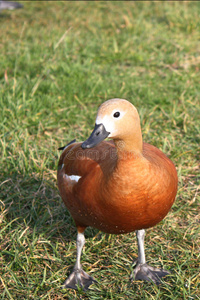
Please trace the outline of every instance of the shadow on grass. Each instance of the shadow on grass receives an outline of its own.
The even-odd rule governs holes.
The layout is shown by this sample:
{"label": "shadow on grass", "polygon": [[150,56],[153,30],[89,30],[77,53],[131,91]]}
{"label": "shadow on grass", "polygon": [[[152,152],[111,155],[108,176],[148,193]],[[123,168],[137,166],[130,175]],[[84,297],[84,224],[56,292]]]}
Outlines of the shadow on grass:
{"label": "shadow on grass", "polygon": [[[62,286],[65,280],[73,268],[76,256],[76,228],[72,218],[62,202],[54,180],[40,178],[37,174],[23,176],[18,173],[14,173],[1,183],[1,203],[0,232],[1,238],[0,247],[2,250],[0,254],[0,264],[2,264],[4,272],[3,279],[9,289],[13,291],[18,297],[23,285],[24,294],[34,293],[35,296],[41,295],[48,291],[53,287],[59,290],[61,294],[63,293]],[[86,237],[95,236],[95,230],[89,229]],[[91,257],[87,256],[85,265],[90,264]],[[9,281],[13,275],[16,282]],[[6,293],[6,289],[0,289],[1,293]]]}
{"label": "shadow on grass", "polygon": [[34,229],[36,233],[44,235],[48,238],[52,238],[60,236],[64,237],[66,241],[76,238],[76,228],[70,215],[60,197],[55,181],[41,178],[36,174],[24,176],[18,173],[14,173],[1,183],[1,192],[2,220],[4,220],[8,223],[16,220],[12,226],[13,229],[21,224],[25,224],[30,228]]}

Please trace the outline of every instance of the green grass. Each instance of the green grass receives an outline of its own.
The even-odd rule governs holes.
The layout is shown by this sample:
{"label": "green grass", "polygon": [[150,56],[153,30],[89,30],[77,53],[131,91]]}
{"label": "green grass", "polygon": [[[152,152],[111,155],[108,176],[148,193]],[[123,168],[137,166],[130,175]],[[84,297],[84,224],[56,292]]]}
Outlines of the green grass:
{"label": "green grass", "polygon": [[[199,123],[200,109],[199,105],[200,59],[199,20],[200,6],[198,2],[53,2],[30,2],[24,2],[24,9],[10,12],[3,12],[0,16],[1,39],[0,48],[0,143],[1,147],[0,246],[0,292],[2,299],[167,299],[200,299],[199,272],[199,190]],[[139,110],[144,140],[153,144],[165,152],[175,163],[179,177],[179,187],[176,202],[166,218],[155,227],[147,230],[146,241],[146,253],[148,262],[156,266],[163,266],[172,272],[171,277],[158,287],[151,283],[129,282],[133,261],[137,256],[135,233],[118,236],[104,234],[90,228],[86,231],[86,245],[83,252],[82,261],[84,269],[98,281],[99,285],[93,285],[87,293],[80,291],[62,290],[62,285],[74,265],[76,246],[76,230],[72,219],[62,203],[56,184],[56,172],[59,153],[56,149],[75,138],[79,141],[84,140],[90,133],[93,128],[97,109],[102,102],[112,97],[120,97],[131,101]]]}

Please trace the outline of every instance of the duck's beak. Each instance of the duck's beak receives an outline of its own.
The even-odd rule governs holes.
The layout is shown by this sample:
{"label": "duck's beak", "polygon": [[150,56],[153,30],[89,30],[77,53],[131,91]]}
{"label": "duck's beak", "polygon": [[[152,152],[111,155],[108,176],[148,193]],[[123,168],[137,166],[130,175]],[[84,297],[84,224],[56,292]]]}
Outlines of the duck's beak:
{"label": "duck's beak", "polygon": [[100,124],[95,124],[95,127],[93,131],[88,139],[82,143],[81,147],[84,149],[89,148],[91,148],[95,146],[105,139],[110,133],[106,131],[106,130],[103,124],[102,123]]}

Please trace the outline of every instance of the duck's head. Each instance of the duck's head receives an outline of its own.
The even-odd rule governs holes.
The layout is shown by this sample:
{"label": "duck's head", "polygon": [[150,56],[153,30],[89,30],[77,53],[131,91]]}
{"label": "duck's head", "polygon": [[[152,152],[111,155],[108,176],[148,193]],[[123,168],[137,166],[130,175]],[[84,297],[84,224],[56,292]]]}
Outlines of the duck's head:
{"label": "duck's head", "polygon": [[117,98],[108,100],[101,105],[98,110],[97,115],[95,127],[89,138],[82,144],[82,149],[91,148],[95,146],[102,141],[107,137],[113,139],[118,149],[120,148],[127,151],[133,151],[142,152],[142,139],[140,123],[140,119],[137,110],[129,101],[122,99]]}

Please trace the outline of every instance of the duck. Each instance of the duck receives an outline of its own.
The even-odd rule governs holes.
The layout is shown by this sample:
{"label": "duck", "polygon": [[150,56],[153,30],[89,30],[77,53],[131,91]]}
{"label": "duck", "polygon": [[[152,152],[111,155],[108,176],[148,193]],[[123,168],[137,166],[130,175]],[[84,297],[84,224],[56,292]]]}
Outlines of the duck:
{"label": "duck", "polygon": [[92,227],[109,234],[124,234],[136,231],[138,254],[135,268],[132,275],[132,279],[137,280],[151,281],[157,284],[161,283],[161,278],[169,274],[169,270],[159,269],[147,264],[145,256],[144,240],[146,229],[155,226],[167,215],[174,202],[176,196],[178,183],[177,171],[172,161],[160,150],[151,144],[143,142],[139,115],[135,106],[125,99],[115,98],[104,102],[99,107],[94,128],[89,138],[82,142],[74,140],[65,146],[58,149],[62,151],[58,165],[57,178],[58,188],[62,199],[75,223],[77,230],[76,249],[77,247],[76,261],[72,272],[64,283],[64,288],[76,289],[79,287],[85,290],[89,289],[90,285],[98,281],[84,271],[81,264],[81,255],[85,240],[85,228]]}

